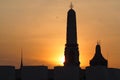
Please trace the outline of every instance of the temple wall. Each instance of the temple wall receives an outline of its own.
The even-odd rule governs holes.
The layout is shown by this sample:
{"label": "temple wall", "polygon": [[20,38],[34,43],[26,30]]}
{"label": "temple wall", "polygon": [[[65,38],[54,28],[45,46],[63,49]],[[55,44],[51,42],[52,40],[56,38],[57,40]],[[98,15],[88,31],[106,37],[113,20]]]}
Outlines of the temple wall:
{"label": "temple wall", "polygon": [[75,67],[55,67],[54,70],[54,80],[79,80],[80,78],[79,74],[81,73],[79,73],[80,69],[81,68]]}
{"label": "temple wall", "polygon": [[86,70],[85,74],[86,78],[86,80],[108,80],[108,69],[105,67],[101,66],[98,66],[94,67],[87,67]]}
{"label": "temple wall", "polygon": [[0,80],[15,80],[15,68],[12,66],[0,66]]}
{"label": "temple wall", "polygon": [[25,66],[22,68],[22,72],[20,73],[22,73],[21,78],[22,76],[22,80],[48,80],[48,68],[45,66]]}

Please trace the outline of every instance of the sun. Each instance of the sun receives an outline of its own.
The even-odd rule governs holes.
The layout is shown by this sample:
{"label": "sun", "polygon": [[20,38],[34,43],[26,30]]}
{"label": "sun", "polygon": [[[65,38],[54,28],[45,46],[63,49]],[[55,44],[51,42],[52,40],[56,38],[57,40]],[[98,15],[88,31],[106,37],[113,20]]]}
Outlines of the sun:
{"label": "sun", "polygon": [[65,57],[63,57],[65,56],[61,57],[61,63],[63,64],[65,61]]}
{"label": "sun", "polygon": [[65,57],[64,56],[60,56],[62,57],[59,57],[59,64],[62,65],[63,65],[65,61]]}

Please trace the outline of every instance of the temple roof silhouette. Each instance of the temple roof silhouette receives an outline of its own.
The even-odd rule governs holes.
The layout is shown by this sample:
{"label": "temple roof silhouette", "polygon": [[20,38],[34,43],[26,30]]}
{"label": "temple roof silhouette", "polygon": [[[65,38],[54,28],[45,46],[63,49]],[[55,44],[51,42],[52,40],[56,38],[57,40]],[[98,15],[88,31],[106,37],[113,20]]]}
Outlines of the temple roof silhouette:
{"label": "temple roof silhouette", "polygon": [[100,44],[98,43],[97,43],[95,51],[95,54],[93,58],[92,59],[91,61],[90,59],[90,66],[98,66],[96,65],[106,66],[107,68],[108,62],[103,56],[102,56]]}

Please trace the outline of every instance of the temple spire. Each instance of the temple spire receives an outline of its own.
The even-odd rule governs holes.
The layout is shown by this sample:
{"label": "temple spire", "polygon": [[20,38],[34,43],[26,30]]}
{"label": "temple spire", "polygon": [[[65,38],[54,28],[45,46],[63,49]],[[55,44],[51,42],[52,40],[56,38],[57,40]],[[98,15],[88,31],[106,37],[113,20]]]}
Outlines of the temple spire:
{"label": "temple spire", "polygon": [[24,67],[23,66],[23,49],[21,47],[21,61],[20,68]]}
{"label": "temple spire", "polygon": [[76,12],[72,9],[73,7],[72,2],[70,7],[71,9],[70,8],[67,14],[67,27],[66,40],[65,49],[64,56],[65,54],[65,59],[64,66],[75,66],[79,67],[80,62],[79,61],[79,51],[77,41],[77,33],[76,18]]}

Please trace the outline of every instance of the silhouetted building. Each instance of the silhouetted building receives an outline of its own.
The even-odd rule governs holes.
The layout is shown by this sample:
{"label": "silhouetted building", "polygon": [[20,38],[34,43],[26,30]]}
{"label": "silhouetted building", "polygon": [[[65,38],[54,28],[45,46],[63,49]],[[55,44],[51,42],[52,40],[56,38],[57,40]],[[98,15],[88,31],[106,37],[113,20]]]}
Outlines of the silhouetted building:
{"label": "silhouetted building", "polygon": [[79,60],[79,53],[77,41],[77,36],[76,21],[76,14],[72,7],[72,3],[71,5],[71,9],[68,11],[67,18],[67,34],[66,38],[67,36],[65,47],[65,52],[64,56],[65,54],[65,59],[64,66],[78,66],[78,68],[80,63]]}
{"label": "silhouetted building", "polygon": [[106,66],[107,68],[108,64],[108,61],[102,56],[100,44],[98,43],[97,43],[95,51],[95,54],[93,58],[92,59],[91,61],[90,59],[90,66]]}
{"label": "silhouetted building", "polygon": [[22,80],[21,77],[21,69],[15,69],[15,76],[16,80]]}
{"label": "silhouetted building", "polygon": [[111,76],[108,76],[108,68],[104,66],[89,66],[91,67],[87,67],[85,73],[86,80],[112,80],[107,78]]}
{"label": "silhouetted building", "polygon": [[21,70],[21,79],[24,80],[48,80],[48,67],[46,66],[23,66]]}
{"label": "silhouetted building", "polygon": [[79,75],[80,71],[80,68],[75,66],[70,67],[58,66],[54,68],[54,80],[80,80],[80,73]]}
{"label": "silhouetted building", "polygon": [[54,80],[54,77],[52,76],[56,76],[54,74],[54,69],[49,69],[48,72],[48,80]]}
{"label": "silhouetted building", "polygon": [[0,66],[0,80],[16,80],[15,75],[15,67],[13,66]]}
{"label": "silhouetted building", "polygon": [[112,68],[108,68],[108,80],[120,80],[120,69]]}

